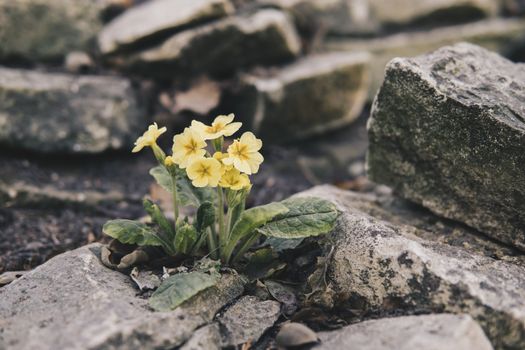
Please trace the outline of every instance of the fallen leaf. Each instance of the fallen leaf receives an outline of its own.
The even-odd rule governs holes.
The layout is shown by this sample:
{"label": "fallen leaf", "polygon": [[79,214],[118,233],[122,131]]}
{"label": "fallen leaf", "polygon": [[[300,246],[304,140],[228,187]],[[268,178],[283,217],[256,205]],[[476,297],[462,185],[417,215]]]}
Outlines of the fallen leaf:
{"label": "fallen leaf", "polygon": [[151,271],[141,271],[136,267],[134,267],[130,274],[131,279],[136,283],[140,291],[153,290],[159,287],[161,283],[160,278]]}

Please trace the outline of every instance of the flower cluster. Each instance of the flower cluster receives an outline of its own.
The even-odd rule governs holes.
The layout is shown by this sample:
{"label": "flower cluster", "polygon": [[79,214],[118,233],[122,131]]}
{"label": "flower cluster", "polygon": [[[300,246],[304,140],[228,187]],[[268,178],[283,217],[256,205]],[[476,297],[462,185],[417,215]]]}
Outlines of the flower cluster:
{"label": "flower cluster", "polygon": [[[192,181],[192,185],[196,187],[220,187],[237,191],[252,186],[248,176],[257,173],[260,165],[264,159],[259,151],[262,147],[262,141],[256,138],[254,134],[250,132],[244,133],[224,150],[224,138],[235,134],[243,124],[239,122],[233,122],[234,118],[233,114],[217,116],[210,127],[196,120],[180,134],[173,136],[172,156],[165,156],[156,143],[157,138],[166,131],[166,127],[159,129],[156,124],[151,125],[143,135],[137,139],[133,152],[137,152],[147,146],[152,148],[158,160],[168,168],[177,166],[181,169],[185,169],[188,177]],[[211,154],[207,141],[210,141],[213,152]]]}

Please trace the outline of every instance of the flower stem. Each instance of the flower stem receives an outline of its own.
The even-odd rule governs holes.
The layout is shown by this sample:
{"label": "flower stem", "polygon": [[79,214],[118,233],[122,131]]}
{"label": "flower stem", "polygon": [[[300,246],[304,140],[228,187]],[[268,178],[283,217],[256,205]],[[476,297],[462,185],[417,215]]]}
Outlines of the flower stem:
{"label": "flower stem", "polygon": [[179,213],[178,203],[177,192],[177,183],[176,174],[172,172],[171,176],[172,180],[172,189],[174,217],[174,223],[176,229],[176,224],[178,219]]}
{"label": "flower stem", "polygon": [[212,259],[216,259],[218,258],[217,253],[217,245],[216,240],[217,234],[216,234],[214,226],[211,226],[209,230],[208,231],[208,235],[207,240],[209,253]]}
{"label": "flower stem", "polygon": [[219,246],[221,250],[222,250],[225,245],[226,241],[224,225],[224,197],[222,188],[218,187],[217,189],[218,193],[218,212],[219,234]]}

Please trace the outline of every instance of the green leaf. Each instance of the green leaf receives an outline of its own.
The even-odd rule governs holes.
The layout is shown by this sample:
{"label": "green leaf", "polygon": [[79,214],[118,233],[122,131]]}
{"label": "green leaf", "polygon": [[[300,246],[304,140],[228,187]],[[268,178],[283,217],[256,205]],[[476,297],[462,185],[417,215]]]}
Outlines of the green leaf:
{"label": "green leaf", "polygon": [[136,244],[140,246],[150,245],[151,246],[163,246],[163,241],[159,238],[154,229],[142,223],[136,221],[123,219],[109,220],[103,227],[103,233],[111,237],[116,239],[122,243],[131,244]]}
{"label": "green leaf", "polygon": [[175,231],[173,226],[166,218],[162,212],[158,205],[155,204],[151,201],[147,199],[144,199],[143,204],[145,210],[151,217],[153,222],[157,224],[166,235],[168,241],[172,241],[175,236]]}
{"label": "green leaf", "polygon": [[239,219],[232,229],[230,236],[230,241],[236,242],[271,220],[275,217],[286,213],[290,210],[286,206],[280,203],[271,203],[266,205],[255,207],[244,211]]}
{"label": "green leaf", "polygon": [[215,209],[213,203],[208,201],[204,201],[200,206],[197,212],[196,223],[196,228],[198,232],[201,232],[215,223]]}
{"label": "green leaf", "polygon": [[177,228],[177,232],[175,238],[175,247],[176,251],[185,254],[189,254],[192,248],[197,241],[198,237],[197,231],[196,231],[195,227],[185,222],[184,224]]}
{"label": "green leaf", "polygon": [[201,272],[188,272],[174,275],[166,279],[156,291],[152,295],[149,301],[150,306],[157,311],[169,311],[174,309],[200,292],[215,285],[218,281],[220,276],[219,274],[209,274]]}
{"label": "green leaf", "polygon": [[270,276],[277,271],[284,268],[285,264],[278,260],[278,256],[271,248],[267,247],[258,250],[252,253],[249,257],[248,264],[244,267],[243,271],[246,275],[252,281],[257,279],[266,278]]}
{"label": "green leaf", "polygon": [[315,236],[328,233],[332,230],[339,215],[336,206],[332,203],[324,199],[313,197],[307,197],[303,198],[293,198],[280,202],[283,205],[289,210],[283,214],[279,214],[270,221],[257,230],[262,234],[270,237],[287,238],[299,238]]}
{"label": "green leaf", "polygon": [[[176,174],[177,182],[177,192],[180,205],[184,206],[191,205],[197,207],[206,201],[214,202],[216,194],[211,188],[197,188],[192,185],[185,172],[183,169],[178,169]],[[161,187],[170,193],[173,191],[172,178],[167,169],[162,166],[158,166],[151,169],[150,173]]]}
{"label": "green leaf", "polygon": [[268,237],[265,242],[265,244],[268,244],[275,252],[279,253],[285,250],[289,250],[297,248],[303,241],[305,237],[297,238],[291,238],[293,239],[288,238]]}

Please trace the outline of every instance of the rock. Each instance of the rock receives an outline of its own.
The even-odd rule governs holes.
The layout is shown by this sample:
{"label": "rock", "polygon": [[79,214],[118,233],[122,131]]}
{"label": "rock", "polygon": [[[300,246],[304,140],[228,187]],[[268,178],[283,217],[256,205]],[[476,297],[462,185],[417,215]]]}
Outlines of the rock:
{"label": "rock", "polygon": [[335,129],[353,122],[359,115],[366,101],[368,85],[368,74],[367,63],[369,56],[364,53],[330,53],[310,56],[277,70],[251,74],[242,77],[237,87],[231,90],[224,103],[231,106],[232,110],[243,119],[247,127],[268,142],[280,142],[303,138]]}
{"label": "rock", "polygon": [[16,69],[0,68],[0,143],[21,149],[44,153],[56,152],[65,153],[93,153],[130,147],[147,122],[137,103],[129,81],[121,78],[105,76],[78,76],[63,74],[45,73]]}
{"label": "rock", "polygon": [[403,197],[420,204],[445,217],[463,222],[499,240],[525,250],[525,151],[525,65],[513,63],[491,52],[470,44],[460,44],[440,49],[432,53],[410,59],[395,59],[388,65],[385,81],[375,100],[368,126],[370,141],[368,157],[368,174],[373,181],[390,186]]}
{"label": "rock", "polygon": [[237,346],[249,342],[256,342],[266,330],[274,325],[280,314],[280,303],[271,300],[261,301],[256,297],[250,296],[245,296],[238,301],[224,312],[218,319],[224,330],[224,334],[221,347]]}
{"label": "rock", "polygon": [[196,330],[189,340],[179,349],[181,350],[221,350],[221,338],[219,326],[216,322],[205,326]]}
{"label": "rock", "polygon": [[2,44],[0,48],[0,61],[9,61],[21,58],[28,61],[54,61],[62,59],[68,52],[76,50],[87,50],[91,49],[91,43],[102,26],[99,16],[107,4],[104,0],[55,0],[51,1],[45,0],[0,0],[0,40]]}
{"label": "rock", "polygon": [[100,33],[98,37],[99,50],[104,54],[111,54],[121,50],[137,48],[145,43],[158,41],[170,34],[188,27],[233,13],[233,7],[229,0],[152,0],[130,9],[111,21]]}
{"label": "rock", "polygon": [[90,56],[84,52],[80,51],[75,51],[68,53],[65,59],[65,66],[66,70],[72,73],[85,73],[93,70],[94,63]]}
{"label": "rock", "polygon": [[322,343],[312,349],[321,350],[340,350],[347,349],[349,343],[354,348],[362,350],[418,350],[422,349],[429,350],[455,349],[462,350],[493,350],[492,346],[478,324],[469,315],[436,314],[436,315],[408,316],[367,321],[345,327],[339,330],[319,333]]}
{"label": "rock", "polygon": [[278,346],[284,348],[290,348],[308,345],[309,344],[317,343],[319,340],[318,335],[312,330],[308,327],[300,323],[291,322],[283,324],[276,337],[275,341]]}
{"label": "rock", "polygon": [[311,301],[324,303],[324,307],[333,307],[337,310],[349,310],[361,317],[398,314],[448,312],[468,314],[478,321],[496,349],[510,349],[525,347],[525,255],[497,243],[462,225],[436,217],[388,194],[362,194],[344,191],[328,186],[322,186],[302,193],[303,196],[317,196],[335,202],[341,212],[335,229],[323,245],[327,262],[319,271],[326,271],[326,284],[317,285],[314,278],[310,278],[309,285],[314,292]]}
{"label": "rock", "polygon": [[431,30],[398,34],[376,39],[335,39],[327,40],[324,49],[335,51],[368,51],[373,55],[370,62],[371,76],[371,81],[368,99],[372,100],[380,87],[384,77],[385,67],[390,60],[396,57],[405,57],[419,55],[432,50],[461,41],[467,41],[508,56],[512,56],[514,51],[518,51],[524,47],[525,19],[494,19],[461,25],[449,26]]}
{"label": "rock", "polygon": [[236,17],[231,17],[176,34],[157,47],[137,54],[127,59],[125,64],[128,70],[145,75],[164,79],[168,76],[189,77],[207,73],[216,76],[223,76],[231,74],[240,69],[255,65],[267,65],[280,63],[291,59],[300,52],[300,40],[289,18],[282,12],[272,9],[258,11],[254,14]]}
{"label": "rock", "polygon": [[498,1],[490,0],[435,0],[431,1],[411,0],[392,0],[385,4],[384,0],[368,0],[372,16],[381,23],[388,25],[400,25],[423,24],[428,25],[430,21],[441,24],[444,22],[463,22],[475,19],[496,16],[499,10],[499,6]]}
{"label": "rock", "polygon": [[181,345],[192,336],[195,330],[211,321],[220,308],[232,301],[243,292],[243,284],[240,278],[225,274],[217,286],[204,291],[172,312],[154,312],[149,309],[147,300],[137,296],[137,290],[128,276],[106,268],[101,263],[97,255],[101,245],[93,244],[55,257],[7,286],[0,289],[0,348],[7,349],[126,349],[139,348],[144,349],[173,348]]}

